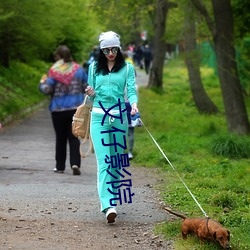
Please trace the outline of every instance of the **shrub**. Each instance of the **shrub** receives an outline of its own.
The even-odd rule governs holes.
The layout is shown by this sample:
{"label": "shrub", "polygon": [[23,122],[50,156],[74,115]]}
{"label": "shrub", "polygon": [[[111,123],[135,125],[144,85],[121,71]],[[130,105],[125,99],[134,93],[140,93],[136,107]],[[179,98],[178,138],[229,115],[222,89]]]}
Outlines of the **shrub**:
{"label": "shrub", "polygon": [[249,158],[250,154],[250,150],[249,141],[247,142],[248,138],[242,138],[238,136],[234,135],[222,135],[218,137],[217,137],[212,140],[211,146],[211,150],[213,154],[221,156],[230,158],[232,159]]}
{"label": "shrub", "polygon": [[236,207],[237,205],[232,193],[230,194],[227,192],[220,192],[222,193],[215,194],[212,198],[210,202],[212,205],[223,208],[227,208],[232,209]]}

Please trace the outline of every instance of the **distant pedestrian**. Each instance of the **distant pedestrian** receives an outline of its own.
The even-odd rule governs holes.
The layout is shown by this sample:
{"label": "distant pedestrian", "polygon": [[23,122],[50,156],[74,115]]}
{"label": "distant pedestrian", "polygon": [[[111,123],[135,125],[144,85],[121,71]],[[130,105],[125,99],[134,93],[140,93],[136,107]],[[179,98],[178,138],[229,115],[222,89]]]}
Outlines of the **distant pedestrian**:
{"label": "distant pedestrian", "polygon": [[66,167],[67,145],[67,140],[69,143],[69,149],[70,165],[73,171],[73,175],[79,175],[81,174],[80,170],[81,160],[79,149],[80,143],[78,139],[72,133],[72,118],[77,108],[84,101],[84,85],[86,88],[87,78],[87,74],[80,65],[73,61],[70,51],[67,46],[60,46],[56,49],[54,57],[56,61],[49,71],[48,76],[44,76],[41,80],[39,87],[40,91],[45,94],[51,96],[49,108],[51,115],[56,137],[56,150],[55,155],[56,165],[53,172],[60,173],[64,173]]}
{"label": "distant pedestrian", "polygon": [[146,74],[150,73],[149,72],[150,66],[151,66],[151,62],[153,58],[152,52],[148,45],[146,43],[143,53],[144,61],[144,65]]}
{"label": "distant pedestrian", "polygon": [[134,61],[137,66],[141,69],[143,69],[143,61],[142,63],[143,55],[143,47],[141,45],[137,45],[139,46],[135,47],[134,54]]}
{"label": "distant pedestrian", "polygon": [[91,52],[90,53],[89,58],[87,62],[88,68],[89,66],[92,62],[96,60],[99,54],[99,50],[97,46],[94,46]]}

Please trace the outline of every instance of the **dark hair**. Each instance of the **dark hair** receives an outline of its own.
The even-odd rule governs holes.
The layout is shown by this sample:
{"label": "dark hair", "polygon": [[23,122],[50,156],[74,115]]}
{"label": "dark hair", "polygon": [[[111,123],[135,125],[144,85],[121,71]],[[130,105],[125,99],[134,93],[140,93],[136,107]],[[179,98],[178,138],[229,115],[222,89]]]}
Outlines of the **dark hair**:
{"label": "dark hair", "polygon": [[73,61],[73,59],[71,55],[71,53],[68,47],[64,45],[62,45],[58,47],[54,53],[54,57],[56,58],[61,57],[59,58],[64,60],[64,62],[69,62]]}
{"label": "dark hair", "polygon": [[[103,53],[101,49],[98,57],[96,65],[96,72],[104,75],[109,74],[109,71],[107,63],[107,59],[105,55]],[[119,48],[117,54],[117,55],[115,59],[115,64],[112,70],[113,72],[117,72],[126,65],[125,60]]]}

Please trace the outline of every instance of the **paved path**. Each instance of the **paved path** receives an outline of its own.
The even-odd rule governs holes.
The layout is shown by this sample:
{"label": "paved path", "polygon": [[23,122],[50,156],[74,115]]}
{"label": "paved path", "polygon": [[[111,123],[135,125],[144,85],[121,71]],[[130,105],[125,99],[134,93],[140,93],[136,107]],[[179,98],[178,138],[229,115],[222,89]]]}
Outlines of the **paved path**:
{"label": "paved path", "polygon": [[[25,220],[45,220],[77,222],[88,222],[95,223],[95,227],[105,228],[105,220],[104,215],[100,213],[99,202],[96,186],[96,163],[94,153],[82,160],[82,176],[73,176],[68,162],[66,170],[64,174],[57,174],[52,171],[55,165],[54,156],[54,133],[49,112],[47,107],[41,109],[31,116],[8,128],[0,129],[0,219],[6,220],[20,217]],[[166,213],[159,209],[159,201],[157,192],[150,187],[158,181],[156,171],[143,168],[137,168],[131,167],[132,179],[132,190],[135,194],[132,204],[125,204],[118,207],[118,213],[117,223],[125,226],[130,226],[134,223],[141,225],[151,225],[151,229],[155,223],[166,220],[167,216]],[[30,241],[25,238],[26,244],[23,248],[18,248],[19,241],[15,245],[13,241],[0,237],[0,249],[29,249],[27,244]],[[147,77],[143,74],[138,76],[138,85],[143,83]],[[39,248],[39,243],[36,242],[37,249],[45,249],[49,246]],[[15,248],[8,248],[7,246],[13,244]],[[151,246],[143,249],[155,249]],[[131,244],[131,248],[128,246],[126,249],[134,249]],[[75,249],[74,248],[59,248],[57,249]],[[3,225],[0,222],[0,232]],[[89,249],[99,249],[94,247]]]}
{"label": "paved path", "polygon": [[[32,208],[26,209],[25,204],[29,202],[31,198],[34,198],[34,205],[33,209],[45,209],[48,204],[53,204],[55,200],[60,203],[61,209],[51,216],[61,218],[64,204],[67,205],[68,202],[73,202],[72,207],[78,207],[78,213],[65,214],[62,216],[69,216],[73,219],[100,220],[104,220],[103,216],[99,212],[99,200],[97,195],[96,182],[96,162],[94,153],[82,160],[82,176],[73,176],[68,162],[66,169],[65,174],[57,174],[52,171],[55,165],[54,156],[54,134],[49,113],[46,108],[40,110],[32,116],[24,120],[19,124],[0,133],[0,187],[1,207],[7,209],[10,207],[15,207],[15,204],[20,203],[24,204],[22,214],[30,215]],[[163,218],[160,214],[151,214],[147,213],[155,206],[151,202],[146,206],[151,209],[141,212],[124,215],[123,213],[130,207],[140,210],[143,209],[143,204],[147,199],[147,195],[141,183],[136,184],[137,175],[141,175],[140,170],[135,168],[134,171],[135,181],[132,177],[133,189],[136,195],[132,204],[121,206],[118,210],[122,212],[120,218],[132,221],[137,220],[144,222],[157,221]],[[146,185],[151,184],[149,176],[148,183],[142,183]],[[148,214],[148,216],[138,216],[138,214]]]}
{"label": "paved path", "polygon": [[145,74],[144,71],[137,68],[136,71],[136,82],[138,86],[139,87],[143,87],[147,86],[148,82],[148,77],[149,79],[148,75]]}

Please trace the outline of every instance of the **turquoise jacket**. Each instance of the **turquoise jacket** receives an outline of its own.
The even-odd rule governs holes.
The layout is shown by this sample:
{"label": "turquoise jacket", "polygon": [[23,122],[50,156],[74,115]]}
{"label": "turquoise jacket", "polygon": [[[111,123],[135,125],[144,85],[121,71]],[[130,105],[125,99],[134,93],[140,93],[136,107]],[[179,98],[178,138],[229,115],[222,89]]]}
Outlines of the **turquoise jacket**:
{"label": "turquoise jacket", "polygon": [[120,99],[122,109],[125,109],[125,102],[124,93],[126,93],[128,99],[130,104],[137,103],[138,101],[136,87],[135,73],[134,66],[127,62],[126,65],[117,72],[111,72],[107,75],[97,74],[95,72],[95,61],[89,66],[88,77],[88,84],[95,89],[95,97],[90,99],[94,100],[93,101],[93,107],[101,108],[99,103],[100,101],[104,108],[108,109],[117,104],[118,104],[118,99]]}

